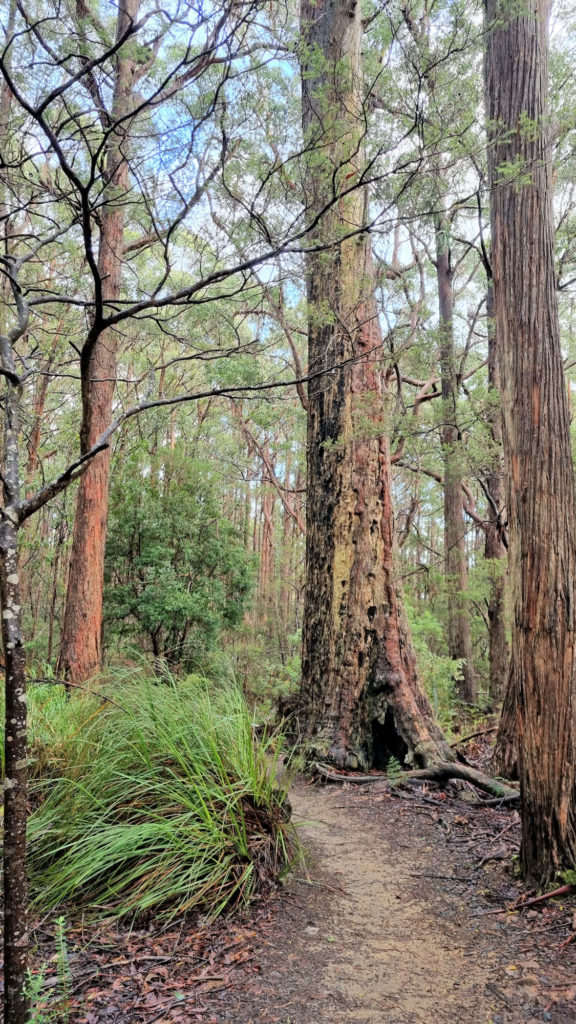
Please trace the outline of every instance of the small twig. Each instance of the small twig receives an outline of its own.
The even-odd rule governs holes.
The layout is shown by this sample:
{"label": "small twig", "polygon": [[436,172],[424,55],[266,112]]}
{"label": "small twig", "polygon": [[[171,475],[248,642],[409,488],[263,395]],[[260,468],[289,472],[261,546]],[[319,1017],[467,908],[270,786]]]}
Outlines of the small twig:
{"label": "small twig", "polygon": [[463,884],[473,884],[475,879],[469,878],[463,878],[456,876],[450,876],[441,874],[427,873],[415,873],[409,872],[406,877],[421,878],[426,878],[444,880],[455,882],[459,882]]}
{"label": "small twig", "polygon": [[559,949],[563,949],[567,947],[570,943],[576,939],[576,932],[574,932],[569,935],[567,939],[566,939],[559,945]]}
{"label": "small twig", "polygon": [[293,881],[312,887],[325,889],[335,894],[340,895],[357,902],[358,901],[342,888],[330,886],[329,884],[316,881],[295,876],[293,876]]}
{"label": "small twig", "polygon": [[[176,1007],[181,1006],[190,999],[194,997],[194,994],[184,999],[178,999],[171,1002],[165,999],[164,1003],[170,1003],[170,1005],[164,1005],[162,1009],[153,1017],[148,1020],[147,1024],[153,1024],[166,1014],[169,1011]],[[208,1007],[198,1007],[189,1009],[186,1012],[197,1016],[208,1012]]]}
{"label": "small twig", "polygon": [[497,835],[490,839],[490,843],[495,842],[500,839],[505,835],[513,828],[517,825],[515,819],[503,829]]}
{"label": "small twig", "polygon": [[105,694],[99,691],[93,690],[80,684],[52,677],[40,677],[27,680],[29,684],[50,685],[62,685],[67,688],[68,687],[79,689],[93,696],[97,696],[103,700],[109,702],[120,710],[125,711],[123,707]]}
{"label": "small twig", "polygon": [[513,1011],[515,1008],[513,1005],[503,992],[494,985],[490,983],[487,983],[486,988],[490,991],[507,1006],[507,1008]]}
{"label": "small twig", "polygon": [[481,858],[477,865],[477,868],[481,868],[485,864],[490,861],[499,860],[507,860],[510,855],[506,852],[495,853],[487,854]]}

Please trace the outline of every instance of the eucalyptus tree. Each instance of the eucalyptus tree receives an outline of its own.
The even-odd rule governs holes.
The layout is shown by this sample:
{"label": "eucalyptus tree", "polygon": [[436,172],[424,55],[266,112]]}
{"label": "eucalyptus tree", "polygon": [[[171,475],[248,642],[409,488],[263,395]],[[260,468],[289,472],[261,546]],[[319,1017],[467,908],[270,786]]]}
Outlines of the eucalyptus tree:
{"label": "eucalyptus tree", "polygon": [[468,12],[457,5],[449,13],[431,6],[408,3],[401,7],[407,36],[404,46],[404,59],[420,76],[420,130],[417,137],[425,159],[424,172],[430,180],[425,190],[434,230],[434,252],[432,259],[435,272],[438,301],[438,350],[442,406],[440,431],[443,460],[444,523],[444,555],[448,602],[448,644],[450,656],[462,662],[462,676],[459,684],[461,697],[470,704],[477,700],[477,684],[472,647],[469,610],[467,604],[468,573],[462,483],[464,469],[459,404],[462,381],[461,360],[457,355],[455,331],[455,246],[453,238],[463,183],[455,181],[462,154],[475,141],[470,139],[471,115],[475,98],[469,75],[458,75],[458,92],[463,107],[455,109],[453,92],[446,84],[447,73],[453,77],[457,56],[464,51],[472,69],[477,48],[473,26]]}
{"label": "eucalyptus tree", "polygon": [[519,9],[497,0],[489,0],[487,11],[487,101],[489,120],[489,159],[491,194],[492,262],[503,396],[505,457],[507,466],[511,596],[513,617],[511,679],[515,695],[522,805],[522,869],[527,880],[542,886],[563,869],[573,866],[576,856],[575,718],[576,626],[576,505],[568,407],[560,338],[554,247],[552,141],[548,102],[548,20],[551,7],[543,0],[529,0]]}
{"label": "eucalyptus tree", "polygon": [[[433,720],[430,705],[420,684],[394,565],[389,412],[382,335],[376,303],[366,179],[369,173],[365,142],[369,111],[361,64],[363,22],[358,0],[331,0],[323,4],[301,0],[301,65],[304,137],[309,152],[306,183],[307,205],[317,224],[314,236],[320,245],[331,238],[331,250],[307,259],[309,371],[331,371],[308,387],[307,566],[303,637],[302,702],[311,756],[354,767],[382,763],[391,755],[421,763],[450,758],[449,750]],[[323,216],[317,217],[335,195],[338,199]]]}

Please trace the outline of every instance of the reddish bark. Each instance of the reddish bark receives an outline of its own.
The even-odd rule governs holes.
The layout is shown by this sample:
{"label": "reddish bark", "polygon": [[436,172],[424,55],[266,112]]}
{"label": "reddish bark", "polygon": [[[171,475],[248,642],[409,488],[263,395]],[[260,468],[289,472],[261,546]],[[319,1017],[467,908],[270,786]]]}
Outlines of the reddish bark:
{"label": "reddish bark", "polygon": [[539,887],[576,862],[576,721],[574,717],[576,637],[576,506],[567,401],[561,349],[554,258],[554,226],[552,202],[552,165],[548,103],[548,5],[542,0],[527,0],[521,9],[512,8],[503,0],[488,0],[487,89],[491,136],[489,154],[492,212],[492,262],[503,403],[504,447],[507,468],[511,598],[513,621],[511,676],[516,695],[523,832],[521,858],[525,878]]}
{"label": "reddish bark", "polygon": [[[327,248],[308,261],[309,371],[328,371],[309,383],[308,396],[307,570],[303,637],[302,708],[310,756],[351,767],[385,764],[390,755],[422,764],[452,756],[433,720],[428,700],[420,685],[394,564],[390,450],[387,425],[387,401],[382,364],[382,339],[375,297],[370,235],[362,230],[368,201],[362,185],[364,116],[361,69],[361,12],[358,0],[301,1],[303,51],[302,64],[304,133],[312,151],[306,180],[312,212],[320,218],[314,240]],[[319,50],[324,58],[322,70],[308,66],[309,54]]]}
{"label": "reddish bark", "polygon": [[[74,683],[86,680],[100,669],[102,650],[102,610],[105,550],[108,509],[110,466],[110,451],[106,450],[94,459],[80,480],[69,569],[69,577],[58,667],[59,673]],[[120,53],[117,59],[112,114],[112,122],[107,151],[107,197],[102,209],[98,258],[98,275],[101,285],[104,314],[121,293],[125,218],[123,200],[128,187],[127,149],[129,145],[129,122],[126,117],[131,105],[134,61]],[[115,330],[95,331],[92,342],[84,347],[82,362],[82,390],[83,416],[80,434],[82,452],[89,449],[111,421],[116,374],[117,336]],[[137,16],[140,0],[121,0],[118,11],[116,38],[121,38]]]}
{"label": "reddish bark", "polygon": [[[490,695],[493,704],[504,699],[492,763],[495,771],[510,779],[518,778],[516,713],[513,681],[509,677],[509,649],[506,624],[506,573],[494,573],[488,604],[489,635]],[[506,516],[504,491],[505,487],[503,465],[497,465],[487,476],[485,483],[489,501],[485,534],[485,557],[503,562],[508,558],[504,537]],[[494,323],[494,303],[493,288],[491,280],[488,287],[487,310],[489,321],[488,378],[493,397],[497,399],[490,408],[490,428],[496,451],[502,448],[502,421],[500,403],[501,386],[497,355],[497,336]]]}

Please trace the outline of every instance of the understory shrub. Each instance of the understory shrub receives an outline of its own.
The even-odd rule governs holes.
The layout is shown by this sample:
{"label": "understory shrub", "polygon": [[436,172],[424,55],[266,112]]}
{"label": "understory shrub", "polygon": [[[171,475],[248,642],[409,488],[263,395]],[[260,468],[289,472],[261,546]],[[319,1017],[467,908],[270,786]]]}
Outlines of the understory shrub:
{"label": "understory shrub", "polygon": [[457,710],[456,685],[462,674],[462,659],[450,659],[444,649],[444,634],[442,625],[429,608],[415,610],[407,601],[407,610],[420,676],[431,702],[434,714],[445,732],[450,733]]}
{"label": "understory shrub", "polygon": [[211,465],[176,452],[164,452],[161,471],[151,472],[148,455],[137,448],[114,476],[106,551],[106,581],[104,611],[106,636],[116,640],[134,640],[149,647],[154,655],[183,670],[194,670],[204,654],[217,648],[221,634],[238,626],[248,605],[256,569],[255,556],[247,552],[243,538],[223,510],[225,502]]}
{"label": "understory shrub", "polygon": [[253,739],[249,710],[235,685],[216,685],[195,676],[180,682],[137,679],[98,693],[67,696],[53,688],[37,688],[32,701],[33,811],[29,824],[29,858],[33,898],[37,907],[45,911],[66,905],[108,916],[177,915],[197,907],[214,916],[234,903],[246,901],[278,876],[297,849],[284,790],[276,784],[270,742]]}

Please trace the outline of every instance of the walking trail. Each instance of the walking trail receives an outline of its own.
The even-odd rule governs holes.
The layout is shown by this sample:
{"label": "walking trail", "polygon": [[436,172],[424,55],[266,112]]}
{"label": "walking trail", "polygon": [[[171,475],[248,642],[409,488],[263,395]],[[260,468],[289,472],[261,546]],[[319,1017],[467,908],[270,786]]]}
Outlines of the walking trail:
{"label": "walking trail", "polygon": [[264,926],[265,937],[255,949],[260,971],[242,975],[220,1004],[218,1018],[238,1024],[472,1024],[506,1024],[527,1020],[576,1022],[576,981],[574,945],[559,948],[571,929],[573,905],[545,903],[521,914],[486,914],[486,910],[499,909],[519,896],[518,886],[502,867],[513,851],[505,844],[516,841],[518,815],[512,811],[475,810],[463,803],[437,800],[435,796],[389,795],[385,787],[313,788],[300,782],[292,794],[295,819],[302,821],[301,838],[311,852],[307,868],[299,867],[289,881],[281,906]]}
{"label": "walking trail", "polygon": [[75,1024],[416,1024],[517,1024],[524,1021],[576,1024],[576,898],[546,901],[519,912],[505,912],[523,893],[511,870],[520,835],[517,810],[471,807],[463,790],[419,787],[416,791],[387,785],[313,787],[300,780],[290,796],[308,855],[306,864],[298,864],[281,889],[244,913],[214,922],[190,919],[130,927],[103,922],[93,933],[82,921],[67,929],[66,984],[63,990],[59,933],[40,921],[34,962],[43,977],[46,993],[42,1020]]}

